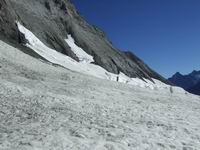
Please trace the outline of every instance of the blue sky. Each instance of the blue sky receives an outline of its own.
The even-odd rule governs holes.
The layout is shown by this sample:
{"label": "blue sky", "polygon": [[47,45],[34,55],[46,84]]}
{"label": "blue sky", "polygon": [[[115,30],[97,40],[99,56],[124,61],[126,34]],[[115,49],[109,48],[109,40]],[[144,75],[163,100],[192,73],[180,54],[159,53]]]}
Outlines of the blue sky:
{"label": "blue sky", "polygon": [[104,30],[114,46],[122,50],[128,50],[133,52],[143,60],[151,67],[163,76],[168,77],[178,71],[183,74],[187,74],[193,70],[200,70],[200,0],[70,0],[73,2],[80,13],[89,23],[97,26]]}

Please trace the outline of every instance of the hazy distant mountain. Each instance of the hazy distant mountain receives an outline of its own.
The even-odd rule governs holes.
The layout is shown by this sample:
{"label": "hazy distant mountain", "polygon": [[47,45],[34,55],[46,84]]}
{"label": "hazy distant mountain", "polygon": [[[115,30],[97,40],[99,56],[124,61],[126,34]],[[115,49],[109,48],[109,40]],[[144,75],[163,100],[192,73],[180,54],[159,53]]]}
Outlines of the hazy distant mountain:
{"label": "hazy distant mountain", "polygon": [[200,71],[198,71],[194,70],[193,72],[187,75],[182,75],[182,74],[178,72],[175,74],[170,78],[168,80],[174,84],[185,89],[186,90],[194,94],[200,94]]}
{"label": "hazy distant mountain", "polygon": [[189,92],[197,95],[200,95],[200,82],[197,83],[197,84],[188,90]]}

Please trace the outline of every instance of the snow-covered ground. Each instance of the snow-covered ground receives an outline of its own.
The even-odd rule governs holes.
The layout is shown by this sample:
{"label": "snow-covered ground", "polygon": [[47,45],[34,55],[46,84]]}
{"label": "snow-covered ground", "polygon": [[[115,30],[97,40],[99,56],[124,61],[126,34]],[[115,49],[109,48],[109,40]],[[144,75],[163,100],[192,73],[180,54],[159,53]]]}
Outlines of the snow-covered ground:
{"label": "snow-covered ground", "polygon": [[[141,86],[125,84],[96,78],[92,76],[74,72],[39,60],[28,55],[0,41],[0,150],[162,150],[166,149],[173,150],[200,150],[200,98],[175,88],[152,88]],[[157,86],[163,83],[156,83]]]}

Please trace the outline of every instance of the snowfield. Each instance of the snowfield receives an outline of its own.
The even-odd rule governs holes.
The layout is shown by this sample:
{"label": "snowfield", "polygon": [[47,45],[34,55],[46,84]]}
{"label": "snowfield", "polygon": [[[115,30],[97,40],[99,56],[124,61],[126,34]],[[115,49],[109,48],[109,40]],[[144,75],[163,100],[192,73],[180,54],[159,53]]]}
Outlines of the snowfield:
{"label": "snowfield", "polygon": [[[32,57],[5,43],[0,40],[0,150],[166,150],[200,150],[200,98],[175,87],[163,87],[161,82],[152,87],[133,85],[110,81],[97,78],[92,76],[74,72],[61,67],[50,64]],[[58,59],[51,55],[52,58],[57,61]],[[39,51],[43,54],[43,50],[37,49]]]}
{"label": "snowfield", "polygon": [[[60,53],[55,50],[48,47],[37,38],[31,31],[27,29],[17,21],[16,21],[19,31],[24,34],[27,41],[26,46],[30,48],[31,49],[50,62],[64,67],[73,71],[90,75],[103,79],[114,81],[142,87],[147,88],[154,90],[155,89],[159,89],[170,90],[172,87],[161,82],[155,79],[151,79],[157,84],[154,84],[153,82],[146,79],[140,80],[142,79],[136,78],[131,78],[127,76],[123,73],[121,72],[118,74],[114,74],[107,71],[103,68],[97,65],[91,63],[94,62],[93,56],[92,56],[88,54],[81,48],[77,45],[76,45],[75,41],[71,35],[67,35],[67,39],[65,39],[66,42],[74,53],[79,59],[79,62],[78,62],[67,56]],[[177,87],[173,87],[173,91],[174,90],[178,92],[184,93],[186,92],[182,89]]]}

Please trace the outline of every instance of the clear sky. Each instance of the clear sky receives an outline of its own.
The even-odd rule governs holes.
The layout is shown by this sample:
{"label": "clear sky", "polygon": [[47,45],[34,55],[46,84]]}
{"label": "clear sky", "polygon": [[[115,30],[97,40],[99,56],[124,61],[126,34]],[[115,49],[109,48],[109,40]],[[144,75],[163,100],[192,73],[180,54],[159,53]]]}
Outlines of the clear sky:
{"label": "clear sky", "polygon": [[122,50],[130,50],[138,56],[151,67],[156,71],[165,77],[169,77],[173,74],[178,71],[184,74],[188,73],[195,69],[200,71],[200,0],[70,0],[73,2],[80,13],[89,23],[97,26],[104,30],[109,38],[116,47]]}

